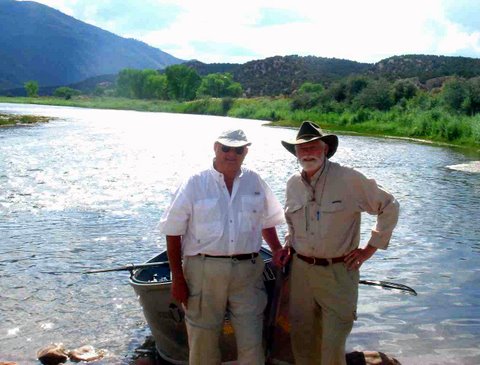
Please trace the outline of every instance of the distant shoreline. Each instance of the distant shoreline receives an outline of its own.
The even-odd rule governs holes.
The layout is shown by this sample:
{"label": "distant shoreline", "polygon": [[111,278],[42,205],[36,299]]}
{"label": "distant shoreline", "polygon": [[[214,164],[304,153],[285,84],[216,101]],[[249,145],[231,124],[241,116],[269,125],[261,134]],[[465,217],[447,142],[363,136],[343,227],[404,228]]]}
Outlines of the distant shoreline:
{"label": "distant shoreline", "polygon": [[[399,139],[441,146],[456,147],[476,153],[480,153],[480,144],[465,144],[461,141],[444,141],[431,139],[425,136],[413,137],[403,134],[403,130],[392,129],[390,125],[378,123],[360,123],[349,125],[342,125],[336,124],[336,120],[340,118],[340,115],[326,115],[306,113],[299,115],[291,115],[292,120],[286,120],[282,118],[282,107],[290,100],[282,98],[231,99],[227,110],[224,99],[207,99],[185,102],[158,100],[131,99],[115,97],[75,97],[68,100],[54,97],[6,97],[0,96],[0,104],[5,103],[63,106],[99,109],[130,110],[149,112],[157,112],[222,116],[261,120],[266,121],[265,125],[297,128],[303,120],[311,120],[319,123],[324,129],[338,133]],[[16,125],[46,122],[54,118],[30,116],[24,116],[25,120],[13,115],[12,123],[4,123],[0,120],[0,125]]]}

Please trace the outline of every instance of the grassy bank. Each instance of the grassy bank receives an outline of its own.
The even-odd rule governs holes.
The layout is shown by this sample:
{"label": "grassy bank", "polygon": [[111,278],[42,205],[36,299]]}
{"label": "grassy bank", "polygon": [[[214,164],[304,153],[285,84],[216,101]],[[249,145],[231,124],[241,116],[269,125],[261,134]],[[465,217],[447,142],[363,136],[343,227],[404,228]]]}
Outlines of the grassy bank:
{"label": "grassy bank", "polygon": [[113,109],[212,115],[263,120],[271,122],[271,125],[286,126],[299,126],[304,119],[318,122],[324,129],[347,132],[353,132],[366,135],[375,135],[413,138],[480,149],[480,115],[468,117],[463,115],[451,114],[439,108],[425,110],[417,108],[393,108],[388,111],[383,111],[362,109],[355,111],[345,110],[326,112],[315,108],[304,110],[292,110],[290,98],[245,98],[203,99],[187,102],[130,99],[109,97],[76,97],[68,100],[51,97],[28,98],[22,97],[0,97],[0,103],[25,103],[70,106],[90,108]]}
{"label": "grassy bank", "polygon": [[41,116],[25,115],[16,115],[0,113],[0,127],[5,126],[23,125],[39,123],[47,122],[53,119],[53,118]]}

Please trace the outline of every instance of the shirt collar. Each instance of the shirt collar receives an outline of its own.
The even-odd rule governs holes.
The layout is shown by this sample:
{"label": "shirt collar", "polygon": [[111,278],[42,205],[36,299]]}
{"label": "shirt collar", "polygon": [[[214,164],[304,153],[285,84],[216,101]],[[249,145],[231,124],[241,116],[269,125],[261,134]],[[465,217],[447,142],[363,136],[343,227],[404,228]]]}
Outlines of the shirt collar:
{"label": "shirt collar", "polygon": [[[221,172],[217,171],[214,167],[215,158],[214,158],[211,165],[210,170],[211,173],[216,179],[224,181],[223,180],[224,176]],[[235,177],[235,179],[240,178],[244,175],[244,171],[243,167],[240,167],[240,169]]]}

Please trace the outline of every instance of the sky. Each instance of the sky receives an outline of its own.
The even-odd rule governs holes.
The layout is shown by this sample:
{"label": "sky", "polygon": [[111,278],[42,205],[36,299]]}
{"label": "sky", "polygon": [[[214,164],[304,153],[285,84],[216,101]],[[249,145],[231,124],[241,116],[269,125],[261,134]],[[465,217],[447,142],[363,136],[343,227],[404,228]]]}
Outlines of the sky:
{"label": "sky", "polygon": [[480,58],[480,0],[240,0],[37,0],[42,3],[85,22],[109,31],[123,37],[137,39],[183,60],[195,59],[207,63],[241,63],[276,56],[294,55],[336,58],[368,63],[375,63],[388,57],[410,54],[420,54],[469,57]]}

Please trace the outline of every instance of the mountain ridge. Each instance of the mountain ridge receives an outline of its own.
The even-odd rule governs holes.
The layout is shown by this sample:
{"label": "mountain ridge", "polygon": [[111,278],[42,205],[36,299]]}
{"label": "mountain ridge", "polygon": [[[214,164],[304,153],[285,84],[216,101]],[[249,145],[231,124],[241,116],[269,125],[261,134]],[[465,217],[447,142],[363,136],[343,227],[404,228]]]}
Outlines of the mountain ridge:
{"label": "mountain ridge", "polygon": [[85,23],[48,6],[31,1],[0,0],[0,54],[0,93],[8,95],[24,95],[23,85],[26,81],[35,80],[39,82],[41,95],[52,94],[56,87],[67,86],[91,93],[95,88],[95,83],[107,82],[111,84],[115,82],[115,75],[121,70],[126,68],[162,70],[171,65],[181,63],[196,70],[200,76],[220,72],[230,72],[234,80],[241,84],[247,97],[262,96],[290,95],[305,82],[329,84],[345,77],[363,76],[393,80],[406,79],[415,79],[417,84],[428,87],[452,76],[468,78],[480,76],[480,59],[456,56],[442,56],[414,54],[393,56],[374,63],[365,63],[344,59],[293,55],[269,57],[240,64],[234,63],[206,63],[196,60],[182,60],[138,40],[121,37],[95,26]]}
{"label": "mountain ridge", "polygon": [[4,29],[0,34],[0,89],[21,87],[25,81],[36,80],[44,86],[62,85],[78,82],[93,76],[116,73],[125,67],[161,69],[170,65],[185,62],[180,59],[140,41],[129,38],[124,38],[95,26],[85,23],[48,6],[30,1],[19,2],[12,0],[0,0],[0,23]]}

